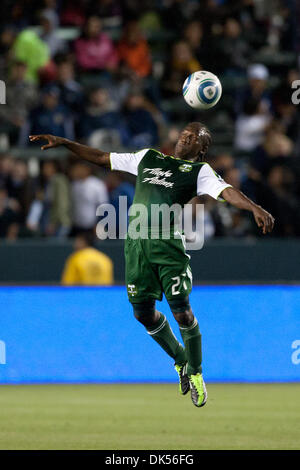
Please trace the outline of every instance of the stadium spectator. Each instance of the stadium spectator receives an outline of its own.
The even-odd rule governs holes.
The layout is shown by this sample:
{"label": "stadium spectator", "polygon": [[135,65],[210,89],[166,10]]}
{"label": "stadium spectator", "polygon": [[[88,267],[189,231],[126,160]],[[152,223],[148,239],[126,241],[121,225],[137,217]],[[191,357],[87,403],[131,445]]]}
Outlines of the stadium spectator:
{"label": "stadium spectator", "polygon": [[243,75],[247,67],[251,53],[251,46],[245,39],[243,36],[241,25],[238,20],[233,17],[228,17],[225,21],[222,34],[218,40],[219,47],[218,60],[218,70],[226,70],[226,74],[231,75]]}
{"label": "stadium spectator", "polygon": [[170,0],[163,5],[162,16],[163,21],[166,29],[172,32],[178,36],[182,32],[182,28],[186,21],[188,21],[194,12],[193,7],[197,7],[196,2],[186,2],[175,0]]}
{"label": "stadium spectator", "polygon": [[57,32],[58,20],[57,15],[52,9],[46,9],[41,12],[40,17],[40,23],[41,27],[40,38],[47,44],[50,53],[50,57],[54,57],[58,53],[62,53],[67,51],[67,45],[65,41],[58,37]]}
{"label": "stadium spectator", "polygon": [[26,161],[18,159],[13,161],[13,165],[9,175],[6,182],[6,187],[8,194],[8,196],[18,202],[19,210],[19,220],[21,224],[24,224],[32,199],[33,201],[34,191],[35,186],[33,179],[29,177],[28,170],[28,166]]}
{"label": "stadium spectator", "polygon": [[59,88],[53,85],[46,86],[42,93],[42,103],[30,113],[29,118],[23,127],[20,138],[20,145],[24,146],[28,144],[28,135],[33,134],[53,134],[72,139],[74,138],[74,122],[70,112],[60,101],[60,93]]}
{"label": "stadium spectator", "polygon": [[202,69],[201,65],[193,53],[192,49],[188,42],[182,40],[175,43],[172,48],[170,61],[166,68],[165,72],[165,76],[163,81],[164,95],[168,97],[178,97],[181,92],[183,83],[187,76],[196,71]]}
{"label": "stadium spectator", "polygon": [[268,85],[269,73],[268,68],[261,64],[254,64],[248,67],[247,73],[249,85],[248,89],[246,91],[247,94],[250,93],[250,96],[256,99],[259,99],[261,104],[264,108],[267,113],[270,108],[271,103],[270,96],[268,89]]}
{"label": "stadium spectator", "polygon": [[133,78],[141,78],[149,76],[152,67],[149,47],[147,42],[142,33],[138,23],[136,20],[131,20],[126,25],[124,29],[123,35],[118,45],[118,52],[123,72]]}
{"label": "stadium spectator", "polygon": [[67,0],[62,6],[62,10],[60,16],[60,24],[64,26],[73,26],[82,27],[85,23],[86,19],[85,0]]}
{"label": "stadium spectator", "polygon": [[111,71],[115,70],[118,64],[118,56],[114,45],[109,36],[102,31],[102,24],[100,18],[96,16],[90,16],[88,19],[84,27],[81,37],[76,40],[74,46],[75,54],[77,63],[81,70],[86,72],[91,71]]}
{"label": "stadium spectator", "polygon": [[33,30],[29,29],[25,29],[18,34],[13,45],[12,50],[12,54],[16,60],[26,63],[27,67],[26,78],[36,82],[38,81],[38,73],[41,69],[47,65],[50,59],[50,53],[49,49],[47,45]]}
{"label": "stadium spectator", "polygon": [[123,142],[126,147],[143,148],[155,145],[158,143],[158,129],[153,115],[149,110],[144,96],[140,93],[132,93],[128,98],[125,104],[123,111],[125,126],[125,133]]}
{"label": "stadium spectator", "polygon": [[[119,146],[121,141],[122,125],[122,118],[120,113],[116,108],[116,104],[111,99],[108,90],[105,88],[96,88],[90,92],[87,105],[81,117],[79,126],[80,132],[83,138],[88,139],[94,132],[102,129],[111,130],[116,130],[119,135]],[[100,148],[100,141],[99,146]]]}
{"label": "stadium spectator", "polygon": [[45,182],[44,186],[43,209],[40,220],[42,233],[49,236],[63,237],[67,235],[71,227],[71,211],[70,188],[69,182],[67,178],[63,173],[59,171],[59,164],[55,161],[44,161],[42,168],[42,175]]}
{"label": "stadium spectator", "polygon": [[198,20],[192,20],[186,25],[184,32],[184,38],[188,43],[191,49],[193,54],[198,61],[203,67],[204,70],[215,70],[217,54],[215,52],[214,42],[212,37],[204,37],[204,30],[202,22]]}
{"label": "stadium spectator", "polygon": [[16,29],[12,24],[8,24],[0,29],[0,68],[1,76],[3,77],[8,75],[8,69],[10,62],[12,59],[12,47],[14,43],[17,33]]}
{"label": "stadium spectator", "polygon": [[0,163],[0,187],[5,187],[5,189],[8,183],[14,164],[14,158],[9,154],[5,154],[1,156]]}
{"label": "stadium spectator", "polygon": [[275,163],[270,169],[266,179],[261,177],[260,173],[251,173],[252,183],[254,187],[257,200],[273,213],[276,220],[276,225],[273,236],[277,237],[292,236],[300,236],[300,228],[299,217],[297,216],[300,203],[299,197],[296,193],[296,185],[295,176],[285,164],[281,163]]}
{"label": "stadium spectator", "polygon": [[265,196],[267,198],[269,206],[273,207],[274,213],[278,215],[278,226],[276,229],[277,235],[284,236],[295,236],[299,235],[299,219],[297,216],[300,202],[297,198],[294,191],[296,182],[293,172],[285,165],[274,165],[269,172],[267,180],[270,191],[268,197],[265,192],[262,198]]}
{"label": "stadium spectator", "polygon": [[223,178],[224,174],[227,170],[231,169],[235,166],[235,162],[234,157],[229,153],[227,153],[223,152],[225,153],[220,153],[210,158],[210,163],[217,173]]}
{"label": "stadium spectator", "polygon": [[293,148],[293,142],[285,135],[281,126],[276,122],[272,122],[267,129],[265,137],[261,146],[258,146],[251,159],[251,164],[253,168],[257,170],[262,174],[267,175],[272,166],[280,162],[285,162],[292,156]]}
{"label": "stadium spectator", "polygon": [[159,33],[158,34],[162,33],[163,29],[162,21],[161,18],[160,13],[156,10],[154,9],[154,5],[149,5],[149,7],[144,11],[143,11],[139,17],[138,22],[142,32],[145,34]]}
{"label": "stadium spectator", "polygon": [[272,111],[271,106],[271,97],[268,88],[269,70],[262,64],[253,64],[248,67],[247,72],[247,77],[248,81],[247,85],[243,88],[237,90],[236,103],[236,113],[238,114],[242,113],[243,108],[245,105],[246,101],[252,98],[259,101],[260,107],[260,114],[264,113],[267,115]]}
{"label": "stadium spectator", "polygon": [[265,129],[270,122],[271,116],[266,113],[262,110],[262,105],[260,101],[253,98],[251,98],[246,101],[243,112],[237,119],[235,125],[235,148],[239,151],[243,151],[248,152],[253,151],[256,147],[262,143],[264,136]]}
{"label": "stadium spectator", "polygon": [[7,191],[4,187],[0,187],[0,237],[5,238],[11,241],[16,239],[18,235],[20,225],[19,214],[19,206],[16,200],[9,198]]}
{"label": "stadium spectator", "polygon": [[122,2],[119,0],[96,0],[89,3],[88,8],[88,14],[91,15],[97,16],[103,19],[106,25],[110,26],[115,28],[121,25],[122,21]]}
{"label": "stadium spectator", "polygon": [[74,117],[78,117],[78,115],[82,108],[84,95],[82,87],[78,81],[76,81],[75,76],[74,66],[72,62],[66,58],[63,57],[62,59],[58,61],[56,68],[56,81],[53,83],[59,88],[60,94],[60,99],[63,104],[72,111]]}
{"label": "stadium spectator", "polygon": [[16,0],[13,2],[3,0],[1,3],[3,10],[0,14],[2,13],[1,18],[6,17],[8,21],[7,22],[12,25],[16,30],[20,30],[25,28],[30,25],[34,24],[34,13],[33,9],[29,8],[28,2],[21,0]]}
{"label": "stadium spectator", "polygon": [[39,236],[46,235],[43,232],[44,227],[43,226],[43,222],[42,218],[44,205],[43,200],[44,202],[44,190],[40,187],[38,187],[35,192],[35,194],[28,211],[26,219],[26,223],[25,225],[28,232],[28,236],[34,235]]}
{"label": "stadium spectator", "polygon": [[80,233],[75,237],[74,244],[74,253],[67,259],[62,276],[62,284],[67,286],[70,285],[113,285],[113,264],[110,258],[105,254],[93,247],[93,235],[86,233]]}
{"label": "stadium spectator", "polygon": [[6,81],[6,106],[0,106],[0,120],[1,126],[5,126],[6,133],[9,135],[10,140],[10,144],[15,144],[18,140],[21,127],[25,124],[27,118],[30,110],[38,103],[38,91],[36,85],[31,81],[26,78],[27,67],[25,63],[20,61],[15,61],[12,65],[9,76]]}
{"label": "stadium spectator", "polygon": [[71,235],[75,235],[81,232],[93,232],[95,226],[97,222],[96,211],[97,207],[101,204],[109,201],[108,193],[105,183],[91,173],[91,168],[83,162],[76,162],[71,169],[72,184],[71,188],[72,202],[72,230]]}

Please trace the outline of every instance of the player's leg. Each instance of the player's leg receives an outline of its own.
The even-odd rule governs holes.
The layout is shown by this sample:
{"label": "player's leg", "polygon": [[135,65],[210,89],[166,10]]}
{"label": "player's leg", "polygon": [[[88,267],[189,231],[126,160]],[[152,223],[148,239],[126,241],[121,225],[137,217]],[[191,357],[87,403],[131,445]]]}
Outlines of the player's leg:
{"label": "player's leg", "polygon": [[207,393],[202,374],[202,346],[201,335],[197,319],[194,315],[190,306],[188,297],[183,297],[185,298],[169,299],[168,301],[170,308],[179,326],[180,331],[185,347],[187,362],[187,374],[189,378],[192,400],[197,407],[201,407],[206,403],[207,397]]}
{"label": "player's leg", "polygon": [[160,240],[161,250],[159,271],[160,273],[160,279],[171,310],[179,326],[180,332],[184,343],[187,362],[187,370],[186,372],[189,377],[193,403],[197,406],[203,406],[206,401],[207,395],[202,375],[202,353],[201,334],[199,328],[198,322],[193,313],[190,306],[188,297],[192,288],[192,276],[191,269],[189,265],[189,257],[186,253],[182,239],[173,239],[165,243]]}
{"label": "player's leg", "polygon": [[132,303],[135,318],[142,324],[144,325],[148,333],[160,346],[169,356],[173,358],[176,364],[183,366],[186,362],[185,354],[183,346],[179,343],[172,330],[167,319],[162,313],[155,309],[155,299],[149,299],[136,302]]}
{"label": "player's leg", "polygon": [[145,240],[140,239],[134,240],[127,238],[125,244],[125,257],[126,265],[125,274],[128,296],[129,300],[133,307],[135,317],[140,323],[144,325],[149,334],[164,350],[168,355],[174,359],[175,363],[182,365],[186,362],[184,348],[178,341],[171,329],[166,317],[155,309],[155,299],[162,300],[162,289],[157,274],[150,264],[147,255],[147,249],[145,246]]}
{"label": "player's leg", "polygon": [[195,317],[190,306],[188,297],[183,297],[185,298],[169,299],[168,302],[171,310],[179,326],[180,331],[185,347],[188,364],[187,369],[187,375],[202,373],[202,352],[201,335],[197,319]]}

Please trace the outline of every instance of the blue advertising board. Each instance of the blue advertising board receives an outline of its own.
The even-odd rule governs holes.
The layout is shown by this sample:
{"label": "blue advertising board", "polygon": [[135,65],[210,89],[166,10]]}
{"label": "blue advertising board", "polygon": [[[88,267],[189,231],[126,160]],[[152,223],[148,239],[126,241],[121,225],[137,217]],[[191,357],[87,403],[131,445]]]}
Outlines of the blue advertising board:
{"label": "blue advertising board", "polygon": [[[172,359],[165,354],[135,319],[127,299],[125,287],[15,287],[0,287],[0,383],[55,383],[120,382],[171,382],[176,380]],[[195,286],[190,298],[192,307],[199,321],[203,343],[203,371],[207,381],[238,381],[243,382],[298,381],[300,377],[300,286],[243,286]],[[174,332],[179,336],[179,330],[165,300],[156,307],[166,313]]]}

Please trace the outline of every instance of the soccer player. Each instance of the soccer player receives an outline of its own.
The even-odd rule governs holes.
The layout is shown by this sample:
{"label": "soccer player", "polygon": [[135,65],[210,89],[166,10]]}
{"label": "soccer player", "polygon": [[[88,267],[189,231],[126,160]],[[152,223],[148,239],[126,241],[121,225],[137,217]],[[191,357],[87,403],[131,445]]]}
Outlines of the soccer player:
{"label": "soccer player", "polygon": [[93,247],[94,238],[92,233],[87,232],[77,233],[74,242],[74,253],[69,256],[65,264],[61,280],[62,284],[67,286],[76,285],[109,285],[113,284],[113,264],[111,259],[105,254]]}
{"label": "soccer player", "polygon": [[[179,392],[184,395],[190,390],[193,404],[198,407],[205,405],[208,396],[202,374],[201,336],[197,320],[190,306],[189,297],[192,287],[192,276],[183,236],[175,236],[176,228],[171,233],[169,239],[164,239],[159,227],[154,237],[134,238],[128,233],[125,243],[126,277],[127,291],[136,319],[143,324],[149,334],[174,360],[179,379]],[[272,231],[274,223],[272,215],[220,178],[203,159],[211,142],[211,135],[206,126],[198,122],[191,122],[181,131],[173,157],[152,149],[146,149],[133,153],[109,153],[70,141],[64,138],[50,135],[35,135],[29,137],[31,141],[46,140],[48,144],[41,146],[42,150],[57,147],[62,145],[83,159],[100,166],[109,167],[113,170],[129,172],[137,176],[134,203],[146,206],[150,214],[152,205],[166,203],[169,207],[176,203],[182,207],[196,195],[208,194],[216,199],[222,199],[238,208],[251,211],[257,224],[265,234]],[[164,292],[171,310],[178,323],[184,347],[180,344],[170,327],[167,318],[155,308],[155,300],[161,300]]]}

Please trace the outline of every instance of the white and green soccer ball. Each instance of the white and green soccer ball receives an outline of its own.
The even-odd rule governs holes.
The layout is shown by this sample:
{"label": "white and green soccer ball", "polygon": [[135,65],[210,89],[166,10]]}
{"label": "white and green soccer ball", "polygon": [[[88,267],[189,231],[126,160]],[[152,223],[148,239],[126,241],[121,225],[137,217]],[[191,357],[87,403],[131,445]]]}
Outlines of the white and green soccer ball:
{"label": "white and green soccer ball", "polygon": [[220,98],[222,94],[222,86],[220,81],[217,76],[210,72],[206,71],[198,71],[188,76],[183,85],[183,94],[184,98],[188,105],[192,107],[197,109],[204,110],[211,108],[216,105]]}

